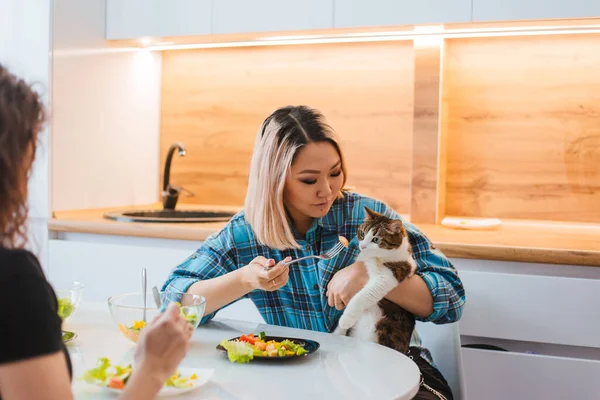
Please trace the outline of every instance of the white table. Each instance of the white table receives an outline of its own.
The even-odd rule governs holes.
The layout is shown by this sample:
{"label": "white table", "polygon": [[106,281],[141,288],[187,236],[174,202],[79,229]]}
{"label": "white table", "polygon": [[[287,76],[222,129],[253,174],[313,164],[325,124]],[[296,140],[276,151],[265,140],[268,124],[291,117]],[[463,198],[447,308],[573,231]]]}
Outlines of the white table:
{"label": "white table", "polygon": [[[411,399],[418,390],[419,372],[415,363],[406,356],[380,345],[351,338],[322,333],[226,319],[215,319],[207,325],[199,327],[192,338],[189,352],[180,367],[214,368],[214,375],[207,384],[190,393],[175,397],[176,399],[235,400],[328,399],[361,399]],[[106,303],[83,303],[63,329],[77,332],[78,338],[67,344],[74,368],[74,378],[80,377],[85,369],[93,367],[99,357],[107,357],[113,362],[127,362],[133,354],[134,345],[121,335],[111,317]],[[315,339],[321,346],[317,352],[305,358],[281,363],[251,362],[247,364],[233,364],[214,347],[223,339],[235,337],[241,334],[263,331],[270,335]],[[106,399],[116,397],[104,390],[74,379],[73,388],[76,399]]]}

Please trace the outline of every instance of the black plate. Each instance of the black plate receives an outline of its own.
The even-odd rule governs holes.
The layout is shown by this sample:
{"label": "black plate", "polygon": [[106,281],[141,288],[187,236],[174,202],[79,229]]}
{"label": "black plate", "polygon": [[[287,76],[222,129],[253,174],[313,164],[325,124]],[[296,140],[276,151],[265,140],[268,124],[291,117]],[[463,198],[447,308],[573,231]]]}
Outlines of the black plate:
{"label": "black plate", "polygon": [[[286,360],[302,358],[310,355],[317,351],[320,347],[319,343],[315,341],[307,339],[294,338],[274,336],[265,336],[265,341],[273,340],[279,342],[287,339],[293,342],[293,343],[301,345],[307,352],[299,356],[297,355],[282,357],[254,356],[253,360],[283,361]],[[216,349],[227,355],[227,350],[220,345],[216,345]],[[238,340],[241,336],[229,339],[230,340]]]}

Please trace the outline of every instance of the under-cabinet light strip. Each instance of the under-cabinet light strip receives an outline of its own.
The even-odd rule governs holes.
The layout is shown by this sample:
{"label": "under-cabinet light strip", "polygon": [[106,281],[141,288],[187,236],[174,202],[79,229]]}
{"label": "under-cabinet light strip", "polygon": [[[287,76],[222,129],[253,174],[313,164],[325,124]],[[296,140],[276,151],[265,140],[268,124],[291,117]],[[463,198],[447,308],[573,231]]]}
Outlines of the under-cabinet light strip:
{"label": "under-cabinet light strip", "polygon": [[196,49],[225,48],[240,47],[271,46],[313,44],[344,43],[378,42],[414,40],[421,38],[449,39],[529,36],[537,36],[583,34],[595,34],[600,33],[600,25],[595,25],[580,29],[567,28],[563,29],[526,29],[488,30],[457,30],[435,33],[419,33],[412,31],[393,34],[372,33],[371,35],[363,34],[354,34],[346,36],[337,36],[333,37],[317,36],[310,38],[306,36],[300,36],[295,39],[291,37],[281,38],[262,38],[250,41],[211,43],[203,43],[151,45],[144,49],[155,51],[162,51]]}

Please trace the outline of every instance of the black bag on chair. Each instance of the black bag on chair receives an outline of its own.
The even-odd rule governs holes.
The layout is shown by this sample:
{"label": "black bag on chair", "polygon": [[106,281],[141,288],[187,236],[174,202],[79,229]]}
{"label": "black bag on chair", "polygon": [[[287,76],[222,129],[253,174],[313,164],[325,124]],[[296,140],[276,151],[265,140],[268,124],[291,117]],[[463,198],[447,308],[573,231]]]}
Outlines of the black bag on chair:
{"label": "black bag on chair", "polygon": [[421,349],[414,347],[410,347],[407,354],[417,365],[421,373],[421,377],[419,390],[413,399],[418,400],[454,400],[454,398],[450,387],[441,373],[426,360],[421,357]]}

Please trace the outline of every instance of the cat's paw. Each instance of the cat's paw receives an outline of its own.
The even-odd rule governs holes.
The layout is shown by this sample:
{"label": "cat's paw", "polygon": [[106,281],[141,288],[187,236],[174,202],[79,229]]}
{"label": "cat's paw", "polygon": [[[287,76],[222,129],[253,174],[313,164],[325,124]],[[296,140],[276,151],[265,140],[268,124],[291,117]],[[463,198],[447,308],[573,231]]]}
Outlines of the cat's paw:
{"label": "cat's paw", "polygon": [[342,317],[339,321],[338,326],[338,328],[340,328],[346,331],[351,328],[354,324],[354,323],[351,319]]}
{"label": "cat's paw", "polygon": [[334,331],[333,333],[336,335],[342,336],[346,336],[347,334],[347,329],[344,329],[338,325]]}

